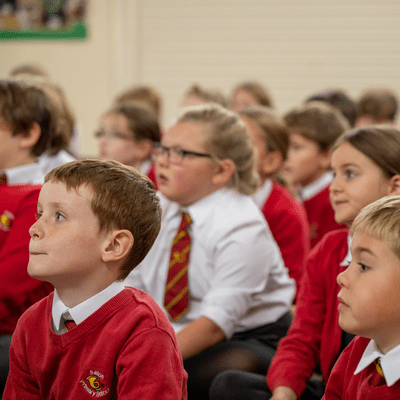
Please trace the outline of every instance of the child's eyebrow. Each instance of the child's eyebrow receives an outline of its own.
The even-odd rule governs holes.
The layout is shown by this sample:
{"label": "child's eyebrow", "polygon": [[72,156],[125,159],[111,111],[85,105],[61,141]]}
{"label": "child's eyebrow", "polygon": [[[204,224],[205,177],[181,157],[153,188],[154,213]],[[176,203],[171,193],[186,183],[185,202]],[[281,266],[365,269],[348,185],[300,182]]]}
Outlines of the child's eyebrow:
{"label": "child's eyebrow", "polygon": [[351,252],[353,253],[357,253],[361,254],[362,253],[366,253],[372,256],[376,257],[376,255],[371,249],[364,247],[359,247],[361,246],[357,247]]}

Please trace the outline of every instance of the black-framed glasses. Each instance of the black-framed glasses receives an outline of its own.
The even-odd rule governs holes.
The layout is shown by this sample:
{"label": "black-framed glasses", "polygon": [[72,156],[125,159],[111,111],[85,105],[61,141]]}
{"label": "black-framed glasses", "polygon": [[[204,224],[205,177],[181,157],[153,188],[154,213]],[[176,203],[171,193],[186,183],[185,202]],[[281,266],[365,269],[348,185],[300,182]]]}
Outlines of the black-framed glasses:
{"label": "black-framed glasses", "polygon": [[125,134],[120,133],[116,131],[111,131],[97,130],[94,135],[96,139],[99,139],[104,137],[113,139],[117,139],[131,141],[135,141],[135,139],[131,136],[129,136]]}
{"label": "black-framed glasses", "polygon": [[201,157],[212,158],[212,155],[208,153],[204,153],[187,150],[177,146],[168,147],[157,142],[158,143],[154,143],[153,154],[153,160],[156,161],[157,159],[167,153],[168,160],[172,163],[182,163],[187,156],[192,156]]}

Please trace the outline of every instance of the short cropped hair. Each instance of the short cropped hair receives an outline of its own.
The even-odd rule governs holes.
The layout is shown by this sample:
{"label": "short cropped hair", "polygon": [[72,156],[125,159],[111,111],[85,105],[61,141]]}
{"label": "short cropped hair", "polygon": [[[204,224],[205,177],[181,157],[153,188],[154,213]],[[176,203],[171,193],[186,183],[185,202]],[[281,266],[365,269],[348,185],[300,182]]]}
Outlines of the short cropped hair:
{"label": "short cropped hair", "polygon": [[289,146],[289,131],[287,125],[281,117],[269,107],[257,106],[248,106],[239,111],[239,115],[246,117],[253,121],[258,127],[266,144],[266,150],[268,153],[278,151],[282,156],[283,160],[286,160]]}
{"label": "short cropped hair", "polygon": [[243,90],[249,92],[257,101],[260,105],[269,107],[274,108],[274,103],[270,94],[267,88],[260,83],[255,81],[246,81],[241,83],[234,87],[233,92],[234,93],[239,90]]}
{"label": "short cropped hair", "polygon": [[220,105],[224,107],[228,107],[228,102],[226,98],[219,90],[215,89],[210,89],[202,87],[198,84],[194,84],[185,92],[184,98],[191,96],[194,96],[202,100],[207,103],[215,103]]}
{"label": "short cropped hair", "polygon": [[316,93],[312,95],[306,99],[306,103],[313,101],[323,101],[328,103],[340,110],[347,119],[351,127],[355,126],[357,115],[357,106],[355,101],[346,93],[342,90],[338,89],[332,89],[330,90],[326,90]]}
{"label": "short cropped hair", "polygon": [[140,103],[130,102],[120,103],[114,106],[105,113],[105,115],[114,114],[119,114],[124,116],[128,121],[129,129],[132,133],[134,140],[138,141],[147,140],[151,140],[153,143],[161,141],[161,130],[156,115],[151,111],[144,107]]}
{"label": "short cropped hair", "polygon": [[390,178],[400,173],[400,130],[390,125],[373,125],[354,129],[346,132],[338,138],[333,147],[334,150],[344,143],[348,143],[357,150],[361,152],[375,163],[382,171],[385,177]]}
{"label": "short cropped hair", "polygon": [[22,80],[0,80],[0,116],[7,124],[10,128],[13,136],[27,132],[36,122],[41,130],[41,135],[37,142],[31,149],[31,154],[36,157],[40,155],[51,148],[51,144],[56,134],[56,130],[58,114],[52,102],[42,89]]}
{"label": "short cropped hair", "polygon": [[360,117],[366,115],[371,116],[374,120],[378,122],[385,121],[394,121],[396,117],[398,111],[399,103],[398,99],[396,95],[393,91],[386,89],[369,89],[363,93],[360,97],[358,101],[358,113]]}
{"label": "short cropped hair", "polygon": [[114,103],[117,104],[124,103],[132,101],[141,103],[145,105],[153,111],[158,119],[160,120],[161,116],[162,106],[162,99],[159,93],[153,88],[144,84],[143,86],[134,86],[125,90],[119,94],[116,98]]}
{"label": "short cropped hair", "polygon": [[188,122],[196,124],[204,124],[208,125],[207,133],[204,139],[204,143],[207,150],[216,160],[221,160],[228,159],[232,160],[235,166],[235,170],[230,182],[226,185],[241,193],[251,195],[257,190],[259,183],[259,178],[254,165],[254,150],[246,131],[246,127],[237,114],[232,112],[224,107],[214,103],[207,104],[185,108],[177,122]]}
{"label": "short cropped hair", "polygon": [[325,151],[329,150],[336,140],[342,133],[350,128],[350,126],[346,119],[339,110],[327,103],[320,101],[312,101],[293,109],[284,115],[284,119],[290,131],[294,130],[306,138],[317,143],[321,150]]}
{"label": "short cropped hair", "polygon": [[161,209],[154,185],[148,178],[132,168],[127,167],[116,161],[86,160],[79,160],[65,164],[50,171],[45,178],[45,182],[52,181],[65,183],[68,189],[77,189],[82,185],[86,185],[93,190],[93,197],[91,202],[92,210],[99,220],[101,230],[118,229],[128,229],[134,237],[134,244],[121,269],[120,279],[124,279],[144,258],[153,244],[159,232],[161,223]]}
{"label": "short cropped hair", "polygon": [[400,259],[400,196],[386,196],[364,207],[354,221],[351,228],[351,235],[357,230],[360,230],[383,241],[396,256]]}

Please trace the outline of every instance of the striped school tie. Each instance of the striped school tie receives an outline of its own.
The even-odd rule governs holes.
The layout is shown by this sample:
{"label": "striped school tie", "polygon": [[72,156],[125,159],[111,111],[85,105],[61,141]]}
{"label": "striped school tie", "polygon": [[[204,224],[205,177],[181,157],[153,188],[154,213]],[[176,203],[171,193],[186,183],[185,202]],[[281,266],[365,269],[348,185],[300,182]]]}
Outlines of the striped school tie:
{"label": "striped school tie", "polygon": [[172,245],[165,295],[164,302],[165,307],[174,322],[175,321],[179,320],[187,310],[189,306],[188,279],[188,267],[190,252],[190,245],[191,241],[188,229],[192,221],[188,213],[182,213],[182,219],[177,234],[174,239]]}
{"label": "striped school tie", "polygon": [[374,387],[382,385],[386,383],[380,361],[380,358],[379,358],[374,361],[374,362],[376,370],[375,370],[371,380],[370,385],[372,387]]}
{"label": "striped school tie", "polygon": [[0,185],[7,185],[7,177],[5,173],[0,173]]}

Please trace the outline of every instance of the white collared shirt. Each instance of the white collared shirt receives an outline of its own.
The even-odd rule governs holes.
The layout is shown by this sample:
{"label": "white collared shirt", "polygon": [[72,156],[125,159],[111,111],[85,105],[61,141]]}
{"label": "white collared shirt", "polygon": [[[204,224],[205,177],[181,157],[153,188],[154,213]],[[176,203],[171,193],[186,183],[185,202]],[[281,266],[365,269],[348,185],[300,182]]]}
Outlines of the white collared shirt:
{"label": "white collared shirt", "polygon": [[263,184],[252,197],[255,202],[259,208],[262,208],[264,204],[265,204],[271,193],[272,189],[272,183],[271,179],[266,179],[266,180]]}
{"label": "white collared shirt", "polygon": [[151,169],[152,164],[151,161],[152,160],[146,160],[140,165],[139,172],[147,176]]}
{"label": "white collared shirt", "polygon": [[380,358],[380,363],[383,371],[387,386],[392,386],[396,381],[400,379],[400,345],[397,346],[389,351],[385,355],[381,352],[374,340],[371,340],[366,348],[354,373],[356,375],[367,367],[378,358]]}
{"label": "white collared shirt", "polygon": [[66,163],[77,160],[76,158],[64,150],[60,150],[57,154],[53,155],[48,154],[47,152],[38,157],[38,162],[41,168],[44,175],[45,175],[53,169]]}
{"label": "white collared shirt", "polygon": [[[188,312],[178,321],[172,323],[176,333],[201,316],[205,316],[218,325],[228,338],[235,332],[261,326],[268,323],[273,323],[288,311],[294,295],[294,282],[289,277],[276,244],[261,212],[251,197],[224,188],[205,197],[186,208],[193,222],[188,229],[191,239],[190,259],[188,267],[190,304]],[[163,212],[161,229],[155,243],[142,263],[134,269],[125,281],[125,285],[139,288],[151,295],[168,316],[164,306],[164,298],[172,240],[175,236],[181,221],[181,209],[178,204],[170,201],[159,193]]]}
{"label": "white collared shirt", "polygon": [[348,251],[345,257],[340,264],[340,266],[345,267],[349,266],[351,262],[352,258],[351,252],[350,249],[352,237],[351,236],[349,232],[347,240],[348,246]]}
{"label": "white collared shirt", "polygon": [[28,164],[12,168],[6,169],[4,171],[7,176],[7,182],[9,185],[30,184],[44,184],[44,179],[46,174],[44,173],[40,164],[38,162],[34,163]]}
{"label": "white collared shirt", "polygon": [[310,184],[304,187],[299,191],[299,195],[302,201],[304,201],[308,200],[312,198],[319,193],[328,186],[329,186],[333,179],[333,173],[330,171],[328,171],[318,179]]}
{"label": "white collared shirt", "polygon": [[83,322],[87,318],[113,297],[115,296],[123,290],[125,286],[123,282],[119,281],[115,281],[105,289],[88,299],[72,308],[66,306],[59,297],[57,290],[54,290],[54,294],[52,308],[52,317],[53,325],[56,331],[60,331],[60,322],[62,314],[66,311],[68,311],[76,324]]}

